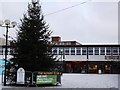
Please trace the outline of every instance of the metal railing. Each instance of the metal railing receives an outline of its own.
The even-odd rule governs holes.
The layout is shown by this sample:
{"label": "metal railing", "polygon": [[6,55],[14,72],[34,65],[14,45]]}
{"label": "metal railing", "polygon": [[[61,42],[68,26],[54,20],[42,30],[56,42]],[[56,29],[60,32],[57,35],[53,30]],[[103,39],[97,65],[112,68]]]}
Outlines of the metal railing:
{"label": "metal railing", "polygon": [[[6,78],[6,85],[23,85],[28,86],[33,85],[37,86],[38,85],[48,84],[55,85],[61,84],[61,78],[62,72],[42,72],[38,71],[34,72],[28,71],[24,71],[26,72],[22,72],[20,77],[21,77],[22,80],[22,76],[24,79],[24,81],[18,82],[18,80],[17,80],[19,76],[18,77],[18,72],[12,72],[14,73],[6,72],[7,73]],[[2,71],[2,83],[4,83],[4,71]],[[23,76],[24,75],[24,78]]]}

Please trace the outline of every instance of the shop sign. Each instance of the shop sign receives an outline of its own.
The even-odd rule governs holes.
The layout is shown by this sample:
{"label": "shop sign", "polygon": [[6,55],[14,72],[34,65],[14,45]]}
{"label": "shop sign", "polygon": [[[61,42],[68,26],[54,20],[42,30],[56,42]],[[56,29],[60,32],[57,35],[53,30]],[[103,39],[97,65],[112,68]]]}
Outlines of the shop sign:
{"label": "shop sign", "polygon": [[38,74],[43,75],[61,75],[63,73],[61,72],[38,72]]}
{"label": "shop sign", "polygon": [[120,58],[120,56],[105,56],[105,59],[108,60],[119,60]]}

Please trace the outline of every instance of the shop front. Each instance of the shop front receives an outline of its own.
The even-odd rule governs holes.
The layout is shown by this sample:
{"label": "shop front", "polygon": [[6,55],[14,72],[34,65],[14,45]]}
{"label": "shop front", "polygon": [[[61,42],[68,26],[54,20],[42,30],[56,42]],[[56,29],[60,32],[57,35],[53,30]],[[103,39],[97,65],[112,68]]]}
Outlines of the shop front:
{"label": "shop front", "polygon": [[100,70],[102,74],[107,74],[112,73],[112,68],[115,68],[113,67],[112,67],[111,62],[105,61],[66,61],[64,64],[64,72],[67,73],[84,73],[95,74],[99,73]]}

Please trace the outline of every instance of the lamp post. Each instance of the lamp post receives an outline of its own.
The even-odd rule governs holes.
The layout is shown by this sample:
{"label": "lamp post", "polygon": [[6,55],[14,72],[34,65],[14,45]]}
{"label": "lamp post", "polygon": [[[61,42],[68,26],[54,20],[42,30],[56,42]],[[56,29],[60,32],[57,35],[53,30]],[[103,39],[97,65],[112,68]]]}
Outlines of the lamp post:
{"label": "lamp post", "polygon": [[5,27],[6,29],[6,38],[5,51],[5,64],[4,77],[4,86],[6,86],[6,67],[7,57],[7,53],[8,39],[8,28],[14,28],[15,27],[17,23],[15,21],[11,22],[9,21],[11,20],[6,19],[4,22],[0,20],[0,27]]}
{"label": "lamp post", "polygon": [[32,0],[32,1],[34,8],[36,5],[39,1],[40,0]]}
{"label": "lamp post", "polygon": [[32,0],[32,3],[36,3],[40,1],[38,0]]}

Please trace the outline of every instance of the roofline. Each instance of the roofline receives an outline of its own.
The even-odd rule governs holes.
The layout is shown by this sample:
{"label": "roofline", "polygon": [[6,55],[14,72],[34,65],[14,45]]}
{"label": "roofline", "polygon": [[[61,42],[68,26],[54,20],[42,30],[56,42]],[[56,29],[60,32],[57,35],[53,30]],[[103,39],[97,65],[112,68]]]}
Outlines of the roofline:
{"label": "roofline", "polygon": [[102,45],[53,45],[53,47],[120,47],[120,44],[114,44],[116,45],[110,44],[108,45],[104,44]]}
{"label": "roofline", "polygon": [[[52,45],[52,47],[120,47],[120,44],[108,44],[96,45],[84,45],[80,44],[82,45]],[[0,47],[5,47],[5,45],[1,45]],[[15,47],[13,46],[7,46],[10,47]]]}
{"label": "roofline", "polygon": [[78,42],[76,41],[59,41],[62,42]]}

